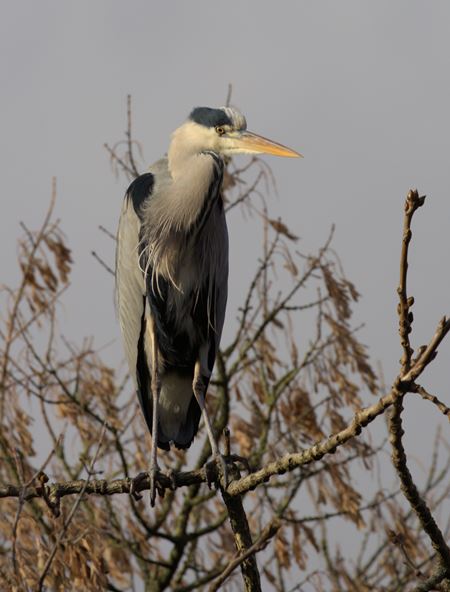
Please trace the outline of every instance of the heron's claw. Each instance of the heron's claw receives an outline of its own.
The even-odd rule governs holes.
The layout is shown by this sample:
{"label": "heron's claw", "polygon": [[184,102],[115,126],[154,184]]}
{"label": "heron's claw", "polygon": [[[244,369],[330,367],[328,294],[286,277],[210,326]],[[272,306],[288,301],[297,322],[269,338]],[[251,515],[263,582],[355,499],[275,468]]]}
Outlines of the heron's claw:
{"label": "heron's claw", "polygon": [[150,466],[150,469],[148,474],[150,486],[150,504],[152,508],[155,506],[156,495],[157,485],[157,475],[158,465],[153,465],[155,466]]}
{"label": "heron's claw", "polygon": [[213,459],[213,461],[207,462],[205,465],[205,470],[206,482],[209,489],[211,490],[212,486],[212,484],[216,482],[216,476],[217,478],[216,471],[217,473],[215,464]]}
{"label": "heron's claw", "polygon": [[[212,458],[214,459],[205,465],[206,479],[209,489],[211,489],[212,484],[215,483],[217,489],[220,483],[225,490],[230,483],[230,470],[228,464],[230,464],[233,470],[233,463],[240,463],[249,474],[252,472],[248,460],[244,457],[235,454],[223,455],[219,453]],[[238,467],[235,466],[235,471],[238,471]]]}
{"label": "heron's claw", "polygon": [[212,460],[206,463],[205,467],[206,481],[209,489],[211,489],[213,484],[215,485],[216,489],[221,485],[226,489],[229,483],[228,472],[228,468],[226,462],[226,457],[219,453],[215,454]]}
{"label": "heron's claw", "polygon": [[229,462],[236,463],[234,462],[240,463],[243,467],[248,473],[249,475],[252,471],[248,459],[239,455],[235,454],[231,454],[225,457],[227,462]]}
{"label": "heron's claw", "polygon": [[155,506],[156,495],[155,480],[155,470],[150,470],[148,474],[150,489],[150,504],[152,508]]}
{"label": "heron's claw", "polygon": [[129,494],[137,501],[141,500],[143,496],[140,493],[137,489],[142,482],[147,479],[148,475],[148,473],[144,472],[140,472],[137,476],[130,480],[130,485]]}
{"label": "heron's claw", "polygon": [[[130,480],[129,494],[137,501],[141,500],[143,496],[138,490],[143,483],[144,485],[143,490],[148,481],[150,487],[150,502],[152,507],[155,507],[156,491],[162,497],[164,497],[164,488],[159,484],[157,479],[158,477],[157,472],[159,469],[158,464],[154,467],[151,466],[149,472],[142,472]],[[175,484],[175,478],[171,481]]]}

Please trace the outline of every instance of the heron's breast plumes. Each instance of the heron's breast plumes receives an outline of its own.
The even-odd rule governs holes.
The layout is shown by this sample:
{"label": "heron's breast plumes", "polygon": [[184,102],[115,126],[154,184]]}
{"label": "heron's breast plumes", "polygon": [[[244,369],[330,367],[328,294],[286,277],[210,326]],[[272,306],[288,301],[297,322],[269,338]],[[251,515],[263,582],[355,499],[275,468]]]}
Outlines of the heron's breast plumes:
{"label": "heron's breast plumes", "polygon": [[[222,177],[222,161],[217,162],[217,155],[201,154],[191,158],[185,168],[185,174],[172,180],[171,176],[156,175],[153,196],[144,204],[139,250],[141,268],[145,275],[147,290],[158,309],[163,310],[164,330],[168,344],[181,335],[185,335],[191,345],[199,345],[205,338],[207,331],[215,326],[215,314],[211,307],[217,276],[227,274],[227,234],[222,202],[220,194]],[[202,319],[196,317],[200,313]]]}
{"label": "heron's breast plumes", "polygon": [[143,221],[141,232],[141,251],[145,251],[146,273],[151,272],[156,286],[158,276],[162,277],[182,293],[190,290],[198,275],[203,271],[201,259],[195,260],[204,254],[205,244],[214,251],[214,245],[209,234],[214,203],[219,195],[222,178],[222,170],[219,171],[216,161],[208,154],[197,154],[184,159],[183,165],[178,161],[178,173],[174,179],[170,174],[156,176],[153,197],[145,203],[142,215]]}

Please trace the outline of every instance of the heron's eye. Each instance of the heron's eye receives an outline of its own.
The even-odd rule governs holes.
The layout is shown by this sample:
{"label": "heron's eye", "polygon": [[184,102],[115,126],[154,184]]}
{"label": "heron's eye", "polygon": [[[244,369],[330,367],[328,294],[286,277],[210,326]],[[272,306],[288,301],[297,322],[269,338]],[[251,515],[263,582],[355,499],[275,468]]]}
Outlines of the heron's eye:
{"label": "heron's eye", "polygon": [[215,130],[219,136],[221,136],[225,134],[225,129],[221,126],[217,126],[216,125]]}

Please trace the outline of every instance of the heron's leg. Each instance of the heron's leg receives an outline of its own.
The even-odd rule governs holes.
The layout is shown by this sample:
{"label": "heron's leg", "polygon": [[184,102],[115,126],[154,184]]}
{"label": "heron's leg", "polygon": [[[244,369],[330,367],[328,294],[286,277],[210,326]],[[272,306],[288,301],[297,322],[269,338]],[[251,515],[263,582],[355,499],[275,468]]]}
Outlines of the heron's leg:
{"label": "heron's leg", "polygon": [[228,484],[228,477],[227,466],[224,458],[221,454],[213,432],[212,426],[206,409],[204,391],[205,390],[202,377],[200,360],[198,360],[195,365],[193,384],[193,391],[203,416],[205,422],[206,428],[212,451],[213,456],[223,476],[225,489]]}
{"label": "heron's leg", "polygon": [[151,384],[153,408],[152,409],[152,444],[150,468],[149,474],[150,486],[150,504],[154,508],[156,496],[156,472],[158,467],[157,462],[158,425],[159,396],[161,388],[161,384],[159,372],[159,350],[157,342],[155,326],[153,320],[150,321],[150,334],[152,353],[151,366]]}

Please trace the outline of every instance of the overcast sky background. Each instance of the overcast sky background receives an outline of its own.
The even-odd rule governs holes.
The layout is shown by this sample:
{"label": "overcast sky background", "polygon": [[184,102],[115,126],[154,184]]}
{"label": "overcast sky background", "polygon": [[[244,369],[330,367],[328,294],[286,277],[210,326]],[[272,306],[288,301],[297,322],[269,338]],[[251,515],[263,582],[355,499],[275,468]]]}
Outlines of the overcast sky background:
{"label": "overcast sky background", "polygon": [[[171,132],[196,105],[219,106],[224,103],[229,81],[233,84],[233,103],[246,113],[249,129],[293,147],[306,155],[303,161],[265,157],[275,175],[279,196],[271,202],[271,217],[281,216],[301,239],[301,249],[312,252],[324,241],[333,222],[336,226],[334,246],[362,297],[356,308],[356,321],[367,323],[362,335],[374,361],[381,361],[388,384],[394,379],[401,353],[397,336],[396,293],[404,195],[413,186],[429,196],[425,207],[415,216],[409,292],[415,296],[414,344],[428,342],[441,315],[450,313],[449,249],[450,195],[450,2],[398,1],[249,2],[176,1],[164,2],[101,0],[3,2],[0,23],[0,160],[2,172],[2,214],[0,220],[1,281],[11,284],[18,280],[15,252],[20,220],[37,229],[48,206],[52,176],[57,176],[58,198],[56,210],[76,260],[70,292],[65,297],[61,328],[74,342],[92,334],[98,346],[114,341],[104,352],[105,359],[121,359],[118,325],[113,309],[112,280],[89,254],[94,248],[112,265],[114,244],[98,230],[99,223],[115,231],[126,181],[114,179],[103,143],[113,143],[124,135],[127,93],[133,95],[135,135],[143,144],[148,165],[166,152]],[[254,266],[259,237],[253,237],[241,215],[234,213],[230,218],[231,262],[229,320],[233,319],[248,276],[248,266]],[[449,403],[450,339],[441,346],[438,360],[426,374],[425,385]],[[410,406],[408,446],[432,429],[437,412],[420,402]]]}

